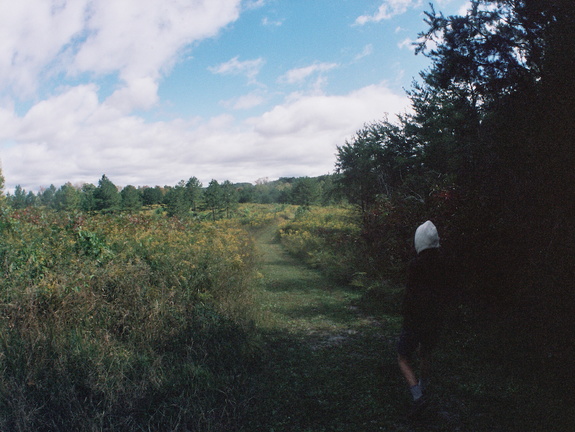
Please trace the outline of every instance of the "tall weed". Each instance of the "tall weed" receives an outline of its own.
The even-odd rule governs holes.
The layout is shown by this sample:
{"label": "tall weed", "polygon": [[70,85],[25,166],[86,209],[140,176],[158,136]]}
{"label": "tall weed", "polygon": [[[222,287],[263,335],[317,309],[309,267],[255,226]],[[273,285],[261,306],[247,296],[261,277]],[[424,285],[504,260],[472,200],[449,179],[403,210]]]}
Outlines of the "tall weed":
{"label": "tall weed", "polygon": [[259,346],[248,329],[252,307],[250,291],[255,274],[254,247],[248,234],[234,222],[202,223],[142,215],[106,215],[58,214],[35,209],[3,214],[0,237],[0,267],[3,279],[0,295],[0,430],[230,430],[235,414],[245,399],[243,381]]}
{"label": "tall weed", "polygon": [[300,207],[293,218],[284,222],[281,227],[279,233],[282,243],[290,253],[302,259],[310,266],[321,269],[329,276],[340,280],[351,281],[355,275],[363,271],[361,262],[358,258],[361,254],[362,245],[359,239],[360,230],[352,210],[337,207]]}

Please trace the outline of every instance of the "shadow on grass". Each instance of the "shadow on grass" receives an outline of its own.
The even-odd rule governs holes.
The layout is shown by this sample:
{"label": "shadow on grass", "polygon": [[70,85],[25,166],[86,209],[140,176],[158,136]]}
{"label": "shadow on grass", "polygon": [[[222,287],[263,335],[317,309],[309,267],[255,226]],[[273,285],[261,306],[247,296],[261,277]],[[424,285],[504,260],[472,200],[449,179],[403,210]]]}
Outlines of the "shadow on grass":
{"label": "shadow on grass", "polygon": [[284,332],[270,331],[264,334],[267,348],[264,363],[258,382],[254,384],[254,399],[243,430],[316,432],[325,431],[408,430],[403,418],[404,401],[400,393],[403,389],[391,349],[385,340],[375,334],[373,328],[366,327],[353,334],[342,335],[338,338],[326,335],[288,334]]}
{"label": "shadow on grass", "polygon": [[[409,431],[498,432],[573,431],[569,416],[561,415],[561,409],[547,410],[557,399],[538,402],[545,394],[507,373],[497,364],[497,348],[475,340],[473,329],[464,327],[460,319],[445,334],[436,350],[432,385],[433,415],[418,422],[408,420],[409,392],[397,366],[395,342],[400,324],[397,313],[401,292],[391,285],[361,296],[356,289],[334,284],[319,273],[303,266],[287,253],[275,242],[263,242],[262,246],[264,285],[262,300],[271,316],[270,325],[260,327],[263,351],[260,368],[253,378],[250,391],[252,398],[248,409],[238,425],[240,431],[311,432]],[[373,316],[369,320],[361,312]],[[549,419],[545,412],[554,414]]]}
{"label": "shadow on grass", "polygon": [[311,322],[315,320],[326,320],[337,325],[344,325],[349,323],[352,313],[342,309],[341,306],[336,304],[323,304],[321,305],[304,305],[291,308],[280,313],[289,319],[296,320],[307,320]]}
{"label": "shadow on grass", "polygon": [[539,389],[529,389],[528,383],[517,383],[496,365],[479,357],[472,359],[452,342],[447,341],[438,349],[431,391],[432,411],[420,420],[409,420],[408,415],[410,404],[407,389],[397,366],[394,340],[372,326],[357,327],[353,334],[342,333],[335,337],[329,334],[287,333],[283,331],[267,331],[262,334],[266,349],[261,368],[252,384],[252,401],[239,430],[246,431],[341,432],[380,431],[415,432],[433,431],[474,432],[529,432],[550,431],[565,432],[571,430],[573,415],[558,416],[558,410],[547,411],[546,407],[559,401],[553,400],[538,401]]}
{"label": "shadow on grass", "polygon": [[333,290],[332,285],[326,283],[322,283],[323,279],[311,277],[293,277],[288,279],[272,279],[267,282],[267,290],[271,292],[284,292],[293,294],[304,293],[308,293],[314,290],[319,290],[317,289],[328,291]]}

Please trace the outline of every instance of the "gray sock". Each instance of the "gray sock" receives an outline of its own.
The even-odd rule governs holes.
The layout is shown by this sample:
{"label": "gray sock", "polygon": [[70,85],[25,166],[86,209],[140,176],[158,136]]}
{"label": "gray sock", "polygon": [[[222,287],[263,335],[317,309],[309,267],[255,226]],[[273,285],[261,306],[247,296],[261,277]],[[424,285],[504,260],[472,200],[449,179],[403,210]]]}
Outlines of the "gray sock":
{"label": "gray sock", "polygon": [[416,401],[420,399],[423,395],[421,386],[419,384],[417,385],[410,387],[410,391],[412,395],[414,401]]}

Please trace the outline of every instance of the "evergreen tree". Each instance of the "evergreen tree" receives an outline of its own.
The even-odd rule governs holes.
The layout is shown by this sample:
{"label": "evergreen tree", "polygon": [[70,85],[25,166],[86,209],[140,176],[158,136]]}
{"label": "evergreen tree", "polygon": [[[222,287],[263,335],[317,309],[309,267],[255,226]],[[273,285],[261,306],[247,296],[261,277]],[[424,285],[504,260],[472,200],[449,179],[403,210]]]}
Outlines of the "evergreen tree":
{"label": "evergreen tree", "polygon": [[15,188],[13,196],[9,196],[9,200],[10,204],[13,209],[21,209],[26,208],[26,191],[20,186],[22,185],[16,185]]}
{"label": "evergreen tree", "polygon": [[95,209],[101,211],[115,211],[119,209],[121,204],[121,197],[117,187],[104,175],[103,175],[94,191]]}
{"label": "evergreen tree", "polygon": [[80,207],[83,211],[90,212],[96,210],[96,204],[95,195],[96,187],[92,184],[87,183],[87,184],[82,185],[80,197]]}
{"label": "evergreen tree", "polygon": [[253,185],[249,183],[243,183],[239,185],[238,184],[239,203],[247,203],[254,202],[255,197],[254,190],[254,185]]}
{"label": "evergreen tree", "polygon": [[130,184],[122,189],[121,194],[121,205],[123,210],[136,211],[141,209],[143,203],[141,194],[139,190],[135,187]]}
{"label": "evergreen tree", "polygon": [[4,204],[5,200],[4,190],[5,184],[5,180],[2,172],[1,165],[0,167],[0,207],[1,209]]}
{"label": "evergreen tree", "polygon": [[181,180],[176,186],[172,188],[168,188],[164,200],[168,216],[183,216],[189,213],[192,205],[188,198],[186,186],[184,180]]}
{"label": "evergreen tree", "polygon": [[370,124],[358,131],[352,140],[338,147],[336,169],[339,174],[338,181],[340,186],[352,204],[356,204],[364,215],[372,211],[382,197],[389,198],[400,189],[404,182],[416,169],[417,145],[408,137],[402,127],[384,121]]}
{"label": "evergreen tree", "polygon": [[236,208],[239,200],[239,193],[235,187],[230,181],[226,180],[221,186],[221,194],[222,206],[226,212],[226,217],[229,218],[231,211]]}
{"label": "evergreen tree", "polygon": [[31,191],[29,191],[26,197],[26,206],[29,207],[33,207],[37,206],[38,200],[36,195]]}
{"label": "evergreen tree", "polygon": [[185,186],[186,188],[186,195],[187,199],[190,203],[192,210],[195,211],[197,210],[197,206],[200,200],[202,192],[202,183],[195,177],[191,177],[187,182]]}
{"label": "evergreen tree", "polygon": [[152,187],[154,188],[149,187],[145,187],[142,192],[143,204],[149,206],[158,204],[162,204],[164,199],[162,188],[158,186]]}
{"label": "evergreen tree", "polygon": [[59,189],[55,193],[53,201],[55,209],[64,211],[68,211],[75,210],[80,208],[80,194],[78,190],[72,186],[72,184],[68,182]]}
{"label": "evergreen tree", "polygon": [[216,180],[212,179],[209,184],[204,193],[204,200],[207,208],[211,210],[213,220],[216,220],[216,212],[223,207],[222,202],[223,198],[223,194],[221,185]]}
{"label": "evergreen tree", "polygon": [[41,191],[39,195],[40,204],[45,206],[49,208],[54,208],[54,197],[56,193],[56,188],[52,183],[49,187]]}

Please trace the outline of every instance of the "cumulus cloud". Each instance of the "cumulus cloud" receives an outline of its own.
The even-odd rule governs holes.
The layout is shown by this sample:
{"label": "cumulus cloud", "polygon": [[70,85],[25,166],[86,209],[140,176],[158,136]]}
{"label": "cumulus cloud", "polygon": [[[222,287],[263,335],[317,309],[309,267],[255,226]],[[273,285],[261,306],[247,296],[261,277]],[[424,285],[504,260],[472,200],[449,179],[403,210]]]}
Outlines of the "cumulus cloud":
{"label": "cumulus cloud", "polygon": [[379,7],[377,11],[370,15],[362,15],[356,19],[355,24],[362,25],[372,22],[378,22],[389,19],[393,17],[404,13],[411,8],[413,8],[421,6],[422,2],[421,0],[385,0]]}
{"label": "cumulus cloud", "polygon": [[128,90],[141,84],[142,78],[157,81],[176,61],[182,50],[191,43],[213,36],[224,27],[239,17],[241,0],[202,0],[191,2],[183,2],[176,0],[133,0],[111,1],[83,0],[66,1],[56,0],[26,0],[17,2],[0,2],[0,38],[2,45],[0,52],[0,91],[13,91],[14,95],[29,97],[37,90],[38,84],[45,75],[61,73],[76,75],[84,73],[100,75],[116,74],[126,83]]}
{"label": "cumulus cloud", "polygon": [[407,97],[392,92],[384,84],[365,87],[345,95],[293,95],[261,115],[241,122],[230,115],[218,116],[206,121],[193,121],[147,122],[137,116],[127,115],[106,102],[98,102],[97,88],[93,85],[75,87],[36,105],[23,117],[18,117],[12,112],[0,111],[0,125],[6,119],[16,128],[12,135],[19,145],[1,148],[4,173],[8,188],[20,183],[26,190],[37,190],[53,183],[58,187],[68,181],[96,183],[104,173],[117,185],[153,185],[175,184],[194,175],[207,184],[211,179],[252,182],[261,177],[319,175],[334,171],[336,147],[340,145],[367,121],[381,119],[388,113],[402,112],[408,105]]}
{"label": "cumulus cloud", "polygon": [[158,88],[158,84],[150,77],[143,77],[145,78],[134,79],[128,82],[127,85],[115,91],[106,101],[110,106],[114,107],[123,112],[127,113],[139,109],[146,110],[155,105],[158,100],[157,92]]}
{"label": "cumulus cloud", "polygon": [[[257,178],[324,174],[333,171],[336,148],[365,123],[405,109],[408,99],[389,90],[385,84],[368,86],[346,94],[330,95],[315,91],[329,73],[340,66],[335,63],[317,63],[288,71],[278,80],[285,84],[316,83],[311,93],[293,93],[261,114],[246,120],[227,115],[204,118],[182,116],[169,121],[155,121],[134,113],[159,105],[158,92],[162,79],[195,42],[213,36],[237,19],[242,9],[262,7],[265,1],[219,0],[133,0],[111,1],[87,0],[24,0],[17,2],[0,2],[0,157],[8,191],[18,184],[29,191],[53,184],[58,187],[69,181],[75,184],[85,182],[96,183],[103,173],[118,185],[166,185],[194,176],[206,183],[210,180],[253,181]],[[246,76],[250,84],[255,83],[265,62],[262,57],[243,60],[238,56],[209,69],[213,74]],[[223,105],[234,110],[250,109],[283,95],[258,87],[254,92],[229,98]],[[372,48],[368,44],[360,55],[369,55]]]}
{"label": "cumulus cloud", "polygon": [[0,2],[0,91],[8,91],[25,96],[31,96],[37,89],[37,77],[52,67],[56,67],[54,59],[59,58],[65,49],[84,29],[88,0],[80,0],[66,3],[52,1],[34,0],[13,2]]}
{"label": "cumulus cloud", "polygon": [[[187,138],[186,128],[181,121],[146,123],[140,117],[126,115],[105,103],[99,103],[95,85],[74,87],[57,96],[38,103],[27,114],[16,121],[17,129],[13,135],[18,144],[3,148],[1,154],[4,161],[3,169],[7,184],[21,184],[34,189],[54,183],[58,186],[68,181],[77,182],[95,182],[94,172],[116,174],[120,179],[137,171],[139,175],[154,169],[158,171],[160,166],[169,173],[169,159],[177,154],[166,150],[177,152],[180,146],[184,146]],[[166,161],[168,166],[161,166]]]}
{"label": "cumulus cloud", "polygon": [[396,95],[383,85],[371,85],[344,95],[331,96],[327,95],[300,95],[285,104],[277,106],[260,117],[250,120],[256,131],[267,138],[279,135],[312,134],[328,131],[336,131],[334,134],[351,133],[364,122],[382,118],[389,112],[402,112],[406,106],[406,100],[405,96]]}
{"label": "cumulus cloud", "polygon": [[195,41],[213,36],[224,26],[236,20],[239,15],[239,0],[205,0],[192,2],[144,0],[124,0],[109,2],[93,1],[90,5],[90,11],[86,29],[88,34],[85,40],[80,46],[74,59],[73,68],[80,72],[110,73],[118,71],[123,79],[129,81],[134,78],[148,77],[157,78],[162,70],[170,66],[181,49]]}

